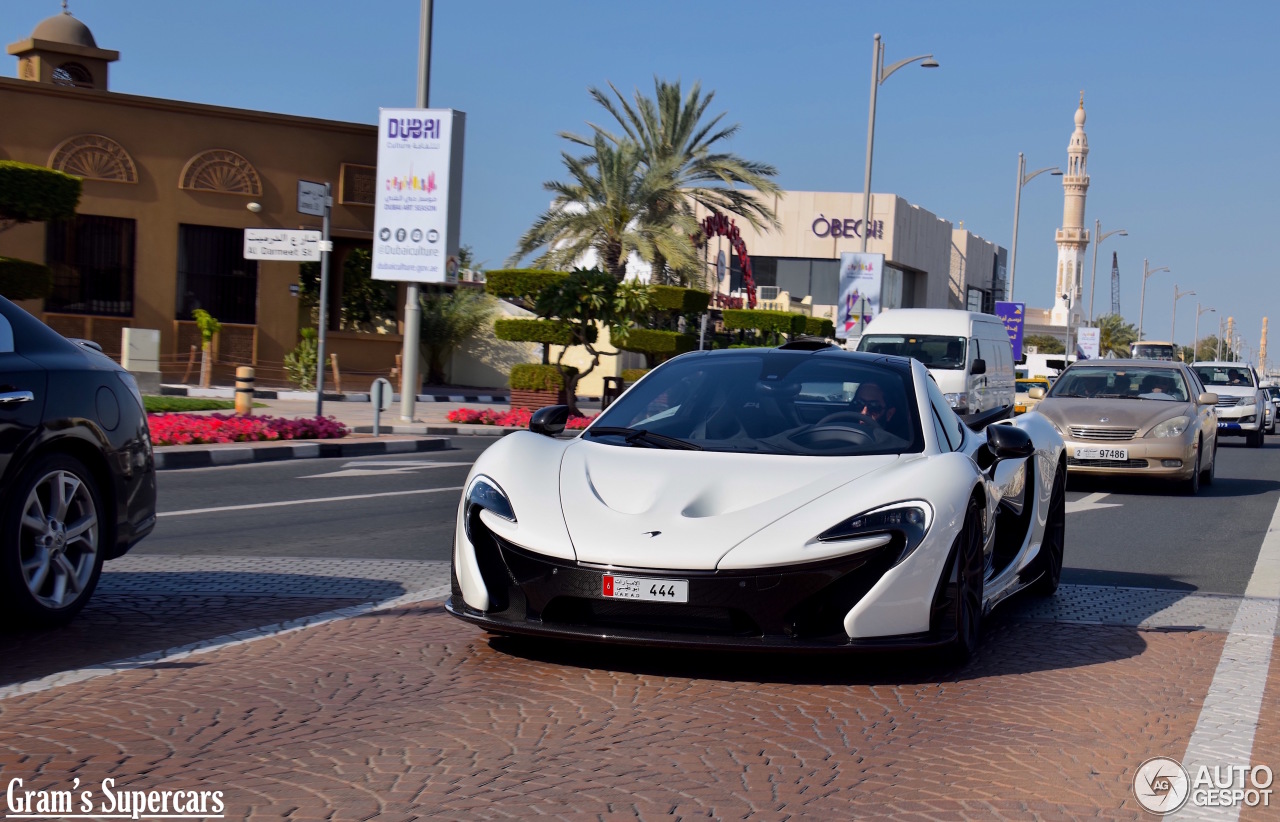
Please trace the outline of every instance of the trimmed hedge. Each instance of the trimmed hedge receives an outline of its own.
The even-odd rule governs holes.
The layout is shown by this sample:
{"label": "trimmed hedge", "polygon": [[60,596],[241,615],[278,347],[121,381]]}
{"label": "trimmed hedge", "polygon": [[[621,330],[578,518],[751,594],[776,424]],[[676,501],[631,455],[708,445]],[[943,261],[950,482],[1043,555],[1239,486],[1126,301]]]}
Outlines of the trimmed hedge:
{"label": "trimmed hedge", "polygon": [[0,295],[12,300],[38,299],[48,297],[53,288],[53,275],[50,268],[42,264],[16,259],[0,257]]}
{"label": "trimmed hedge", "polygon": [[[568,325],[557,321],[538,319],[517,319],[498,319],[494,325],[495,336],[499,339],[517,342],[529,342],[558,345],[569,345],[572,340],[571,330]],[[598,333],[593,326],[588,333],[589,342],[595,343]]]}
{"label": "trimmed hedge", "polygon": [[724,326],[728,329],[753,329],[768,333],[799,334],[804,333],[807,319],[804,315],[787,312],[743,309],[727,309],[722,312]]}
{"label": "trimmed hedge", "polygon": [[744,343],[732,344],[727,347],[730,349],[738,349],[757,348],[762,347],[767,348],[771,348],[775,347],[772,343]]}
{"label": "trimmed hedge", "polygon": [[620,376],[624,384],[629,385],[637,381],[650,371],[650,369],[622,369]]}
{"label": "trimmed hedge", "polygon": [[674,311],[686,314],[703,313],[708,307],[711,295],[707,292],[699,291],[695,289],[664,285],[653,285],[651,291],[653,300],[652,307],[657,310],[666,311]]}
{"label": "trimmed hedge", "polygon": [[81,195],[82,179],[46,167],[12,161],[0,161],[0,218],[22,222],[39,222],[74,216]]}
{"label": "trimmed hedge", "polygon": [[[519,364],[512,367],[509,379],[510,387],[514,390],[547,390],[558,391],[564,389],[564,381],[559,368],[555,365],[541,364]],[[571,366],[565,366],[566,371],[576,373],[577,369]]]}
{"label": "trimmed hedge", "polygon": [[515,298],[535,301],[539,293],[549,286],[559,282],[569,275],[565,272],[525,269],[517,269],[505,270],[486,271],[485,291],[491,295],[502,298]]}
{"label": "trimmed hedge", "polygon": [[830,338],[834,337],[834,323],[830,319],[814,317],[805,317],[805,327],[803,333],[809,336],[817,336],[826,338]]}
{"label": "trimmed hedge", "polygon": [[649,354],[668,358],[672,356],[694,350],[697,344],[697,339],[689,335],[674,331],[630,328],[625,342],[614,342],[617,348],[624,350]]}

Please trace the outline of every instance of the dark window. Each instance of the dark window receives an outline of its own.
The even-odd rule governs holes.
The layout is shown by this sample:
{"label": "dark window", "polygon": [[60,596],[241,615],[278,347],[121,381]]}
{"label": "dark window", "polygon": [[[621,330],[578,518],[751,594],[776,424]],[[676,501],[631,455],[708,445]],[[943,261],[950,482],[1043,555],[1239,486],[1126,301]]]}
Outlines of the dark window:
{"label": "dark window", "polygon": [[59,85],[86,88],[93,88],[93,78],[84,66],[78,63],[70,62],[55,68],[52,74],[52,83]]}
{"label": "dark window", "polygon": [[136,223],[130,219],[89,215],[76,215],[73,219],[51,221],[46,228],[46,262],[53,272],[54,288],[46,303],[46,311],[117,316],[132,316],[133,310]]}
{"label": "dark window", "polygon": [[[839,282],[839,260],[751,256],[756,286],[776,286],[783,291],[787,291],[797,302],[810,295],[814,305],[834,305],[838,302]],[[734,254],[731,259],[731,270],[730,288],[736,290],[742,287],[741,268],[739,258]]]}
{"label": "dark window", "polygon": [[177,288],[176,318],[182,320],[191,319],[191,312],[201,307],[216,319],[225,323],[256,324],[257,262],[243,258],[243,230],[210,226],[180,225]]}

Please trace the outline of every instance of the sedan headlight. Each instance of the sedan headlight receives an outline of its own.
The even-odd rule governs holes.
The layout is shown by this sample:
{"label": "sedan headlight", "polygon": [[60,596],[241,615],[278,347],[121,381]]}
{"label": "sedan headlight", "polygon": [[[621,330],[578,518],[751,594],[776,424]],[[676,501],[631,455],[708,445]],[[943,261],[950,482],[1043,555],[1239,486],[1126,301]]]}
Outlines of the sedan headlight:
{"label": "sedan headlight", "polygon": [[1187,429],[1190,423],[1190,418],[1187,416],[1178,416],[1162,422],[1152,428],[1146,437],[1168,438],[1181,436]]}
{"label": "sedan headlight", "polygon": [[953,409],[963,408],[967,408],[967,394],[963,393],[945,393],[944,397],[949,406]]}
{"label": "sedan headlight", "polygon": [[902,541],[902,549],[893,564],[899,563],[920,545],[930,526],[933,515],[931,506],[923,500],[912,500],[891,505],[865,512],[845,520],[819,535],[818,540],[822,542],[843,541],[878,534],[889,534],[899,536]]}
{"label": "sedan headlight", "polygon": [[513,523],[517,521],[513,508],[506,494],[496,482],[487,476],[482,475],[476,477],[472,482],[465,496],[467,510],[463,521],[470,539],[470,530],[471,510],[473,506],[482,510],[486,510],[501,518]]}
{"label": "sedan headlight", "polygon": [[1256,397],[1244,397],[1239,400],[1237,404],[1238,407],[1252,407],[1256,405]]}

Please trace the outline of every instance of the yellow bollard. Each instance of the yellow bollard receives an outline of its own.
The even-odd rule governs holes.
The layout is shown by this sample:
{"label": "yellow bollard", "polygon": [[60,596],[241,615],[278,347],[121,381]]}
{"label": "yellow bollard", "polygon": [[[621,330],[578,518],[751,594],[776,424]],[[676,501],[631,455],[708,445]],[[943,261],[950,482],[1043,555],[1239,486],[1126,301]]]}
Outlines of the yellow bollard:
{"label": "yellow bollard", "polygon": [[253,412],[253,399],[255,372],[252,367],[237,367],[236,372],[235,403],[235,415],[240,416],[251,416]]}

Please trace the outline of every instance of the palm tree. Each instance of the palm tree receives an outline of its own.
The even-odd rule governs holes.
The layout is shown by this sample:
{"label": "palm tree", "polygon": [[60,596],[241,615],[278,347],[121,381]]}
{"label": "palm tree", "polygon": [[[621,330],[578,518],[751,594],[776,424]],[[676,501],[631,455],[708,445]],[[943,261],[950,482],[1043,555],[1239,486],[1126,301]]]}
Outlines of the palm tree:
{"label": "palm tree", "polygon": [[[655,78],[655,95],[652,100],[635,91],[633,104],[610,82],[610,87],[617,102],[599,88],[589,88],[589,93],[617,122],[624,134],[620,137],[593,123],[596,138],[590,139],[569,133],[561,133],[565,138],[584,146],[594,145],[602,134],[617,146],[629,141],[639,145],[643,163],[649,169],[669,168],[677,190],[651,217],[654,221],[668,220],[674,224],[676,215],[693,214],[692,203],[741,217],[758,230],[779,227],[776,215],[768,200],[757,195],[775,196],[783,192],[773,179],[778,174],[776,167],[747,160],[720,150],[718,144],[739,132],[739,124],[720,126],[724,111],[703,123],[703,118],[714,97],[714,91],[703,96],[698,82],[683,96],[679,82],[671,83]],[[655,260],[655,280],[663,279],[667,266],[686,279],[691,272],[675,257]]]}
{"label": "palm tree", "polygon": [[1124,318],[1116,313],[1098,316],[1096,324],[1100,331],[1100,353],[1104,356],[1110,352],[1117,357],[1128,357],[1130,353],[1130,346],[1138,337],[1136,328],[1130,323],[1125,322]]}
{"label": "palm tree", "polygon": [[597,133],[591,156],[576,158],[562,151],[562,158],[571,178],[568,182],[548,181],[543,187],[556,195],[552,204],[523,235],[507,265],[514,266],[523,258],[541,249],[535,264],[554,269],[572,269],[587,251],[595,250],[601,266],[621,281],[625,276],[627,259],[633,251],[650,263],[666,259],[683,268],[692,268],[698,261],[690,236],[698,229],[692,213],[669,213],[666,204],[678,200],[676,177],[669,162],[653,166],[645,165],[640,147],[627,139],[616,143]]}

